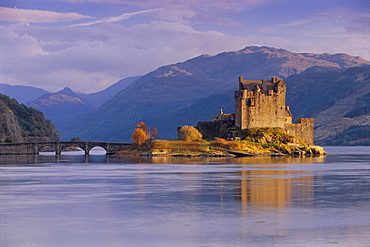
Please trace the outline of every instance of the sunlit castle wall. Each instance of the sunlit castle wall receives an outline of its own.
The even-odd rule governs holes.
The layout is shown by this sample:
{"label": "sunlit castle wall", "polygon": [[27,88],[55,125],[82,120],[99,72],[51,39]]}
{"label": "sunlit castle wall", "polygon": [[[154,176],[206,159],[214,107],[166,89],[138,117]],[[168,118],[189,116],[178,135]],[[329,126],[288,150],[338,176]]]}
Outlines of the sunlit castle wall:
{"label": "sunlit castle wall", "polygon": [[270,80],[244,80],[243,77],[239,77],[239,91],[235,91],[235,125],[242,129],[255,128],[277,127],[283,129],[289,134],[295,135],[308,144],[314,144],[314,118],[300,118],[297,123],[292,123],[292,115],[288,106],[286,106],[286,85],[284,81],[275,77]]}
{"label": "sunlit castle wall", "polygon": [[286,85],[284,81],[273,77],[271,81],[265,80],[244,80],[243,77],[239,77],[239,91],[235,91],[235,103],[236,119],[235,124],[242,129],[261,127],[277,127],[284,128],[287,116],[290,119],[292,116],[288,108],[285,104]]}

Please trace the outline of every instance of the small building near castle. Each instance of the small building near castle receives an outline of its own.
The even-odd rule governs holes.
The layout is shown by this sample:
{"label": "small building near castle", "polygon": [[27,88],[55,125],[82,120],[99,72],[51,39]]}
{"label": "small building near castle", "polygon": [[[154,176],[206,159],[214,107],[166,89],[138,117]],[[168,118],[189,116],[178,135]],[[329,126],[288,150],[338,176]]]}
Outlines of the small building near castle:
{"label": "small building near castle", "polygon": [[198,122],[197,127],[204,137],[211,136],[224,135],[218,137],[223,137],[230,136],[228,129],[236,126],[242,130],[252,128],[265,128],[267,127],[283,129],[286,133],[294,135],[298,137],[307,144],[314,144],[314,118],[301,118],[297,119],[297,123],[292,123],[292,115],[288,106],[286,106],[286,85],[284,81],[275,77],[270,80],[246,80],[242,77],[239,77],[239,90],[235,92],[235,113],[226,114],[221,110],[219,114],[212,118],[212,122]]}

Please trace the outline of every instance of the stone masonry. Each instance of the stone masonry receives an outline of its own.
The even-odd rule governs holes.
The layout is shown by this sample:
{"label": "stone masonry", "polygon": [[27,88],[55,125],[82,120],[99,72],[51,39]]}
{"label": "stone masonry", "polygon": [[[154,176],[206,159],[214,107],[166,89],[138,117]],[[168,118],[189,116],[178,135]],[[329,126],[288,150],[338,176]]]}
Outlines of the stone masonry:
{"label": "stone masonry", "polygon": [[239,90],[235,92],[235,114],[224,114],[221,109],[220,114],[215,116],[212,122],[199,122],[197,127],[204,136],[214,135],[216,133],[224,133],[223,130],[232,126],[231,125],[239,127],[240,129],[259,128],[264,128],[268,127],[284,129],[288,133],[298,137],[308,144],[314,144],[314,118],[301,118],[297,120],[297,124],[292,122],[292,115],[288,106],[286,106],[286,85],[284,81],[275,77],[270,80],[246,80],[242,77],[239,77]]}

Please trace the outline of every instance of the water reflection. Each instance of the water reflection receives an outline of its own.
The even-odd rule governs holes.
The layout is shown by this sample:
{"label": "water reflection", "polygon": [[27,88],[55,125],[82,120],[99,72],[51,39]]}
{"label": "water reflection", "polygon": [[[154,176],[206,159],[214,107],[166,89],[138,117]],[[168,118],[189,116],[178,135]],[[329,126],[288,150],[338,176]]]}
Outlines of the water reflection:
{"label": "water reflection", "polygon": [[171,156],[126,156],[106,155],[100,152],[85,156],[83,153],[77,152],[62,152],[62,155],[57,156],[51,152],[46,152],[41,155],[0,155],[0,164],[24,164],[59,163],[118,163],[141,164],[205,164],[203,165],[216,164],[273,164],[300,163],[315,163],[324,162],[325,157],[299,157],[295,158],[291,157],[257,157],[235,158],[219,158],[215,157],[207,158],[169,157]]}
{"label": "water reflection", "polygon": [[0,226],[1,235],[0,246],[190,246],[324,246],[334,242],[344,246],[367,246],[369,229],[367,209],[369,205],[369,155],[335,154],[335,156],[302,158],[274,157],[222,158],[206,158],[135,157],[96,155],[26,156],[0,156],[1,215]]}
{"label": "water reflection", "polygon": [[259,170],[244,170],[240,172],[241,178],[240,192],[242,205],[242,211],[245,212],[250,208],[254,210],[260,208],[281,208],[290,207],[294,201],[298,204],[302,204],[309,207],[313,205],[314,188],[313,183],[314,180],[312,171],[294,171],[286,170],[286,167],[276,167],[271,171],[269,166],[265,168],[259,166]]}

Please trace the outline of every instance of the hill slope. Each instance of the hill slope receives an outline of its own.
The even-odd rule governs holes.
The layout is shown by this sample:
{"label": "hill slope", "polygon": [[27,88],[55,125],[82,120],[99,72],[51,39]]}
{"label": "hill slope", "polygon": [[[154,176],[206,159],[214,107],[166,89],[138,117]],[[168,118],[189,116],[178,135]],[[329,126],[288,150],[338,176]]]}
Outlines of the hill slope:
{"label": "hill slope", "polygon": [[69,88],[67,87],[62,90],[56,93],[49,93],[42,96],[37,99],[37,100],[27,103],[27,106],[32,107],[44,113],[46,118],[51,119],[58,129],[65,121],[66,121],[86,113],[92,110],[86,103],[82,101],[78,95]]}
{"label": "hill slope", "polygon": [[54,126],[52,125],[50,120],[45,120],[43,113],[32,108],[29,108],[24,105],[20,105],[15,99],[10,99],[7,95],[0,94],[0,142],[13,142],[42,141],[58,141],[59,137],[58,133]]}
{"label": "hill slope", "polygon": [[[316,124],[316,141],[321,144],[324,143],[336,143],[323,140],[331,135],[339,134],[347,128],[351,128],[353,133],[354,126],[360,125],[362,130],[364,126],[370,126],[370,79],[369,74],[370,66],[365,66],[346,69],[332,69],[317,67],[308,69],[300,74],[287,78],[287,104],[290,108],[294,118],[305,117],[314,117]],[[156,118],[144,118],[143,121],[150,125],[162,130],[160,133],[161,137],[171,138],[175,138],[174,130],[177,126],[186,125],[195,125],[199,121],[210,121],[214,115],[216,115],[221,107],[225,113],[235,113],[234,104],[234,92],[231,91],[220,94],[212,95],[193,104],[175,111]],[[363,136],[358,134],[360,139]]]}
{"label": "hill slope", "polygon": [[[176,64],[164,66],[142,77],[129,86],[99,108],[80,119],[61,128],[62,138],[68,139],[72,136],[78,136],[84,139],[95,140],[129,140],[133,127],[137,122],[157,117],[184,107],[210,95],[237,89],[238,76],[243,76],[249,79],[262,79],[277,76],[284,79],[291,75],[297,74],[313,66],[336,68],[346,68],[350,66],[358,66],[370,64],[369,62],[358,57],[354,57],[343,54],[302,54],[294,53],[281,49],[266,47],[253,47],[245,48],[239,51],[222,53],[215,56],[204,55]],[[158,128],[159,132],[167,130],[168,127]],[[164,116],[162,122],[168,122]]]}
{"label": "hill slope", "polygon": [[320,143],[322,139],[326,138],[331,135],[334,135],[354,125],[370,125],[370,102],[369,98],[370,92],[370,66],[364,66],[345,69],[311,68],[298,75],[292,76],[286,79],[288,89],[287,94],[287,104],[291,106],[291,110],[294,116],[299,117],[315,117],[316,132],[315,132],[316,138]]}
{"label": "hill slope", "polygon": [[141,77],[142,76],[136,76],[134,77],[128,77],[121,80],[117,82],[105,89],[101,91],[95,93],[85,94],[78,94],[78,95],[87,105],[93,109],[95,109],[99,107],[119,92],[127,87],[132,83]]}

